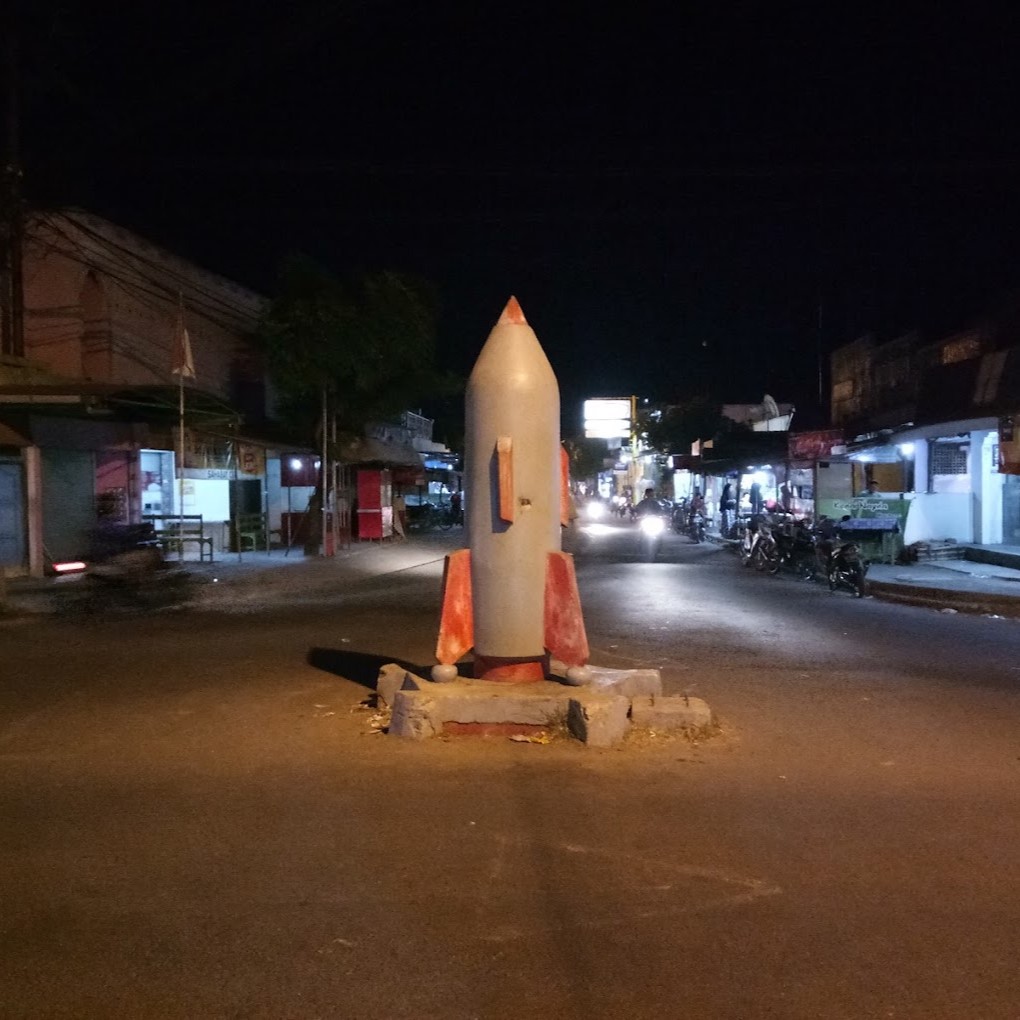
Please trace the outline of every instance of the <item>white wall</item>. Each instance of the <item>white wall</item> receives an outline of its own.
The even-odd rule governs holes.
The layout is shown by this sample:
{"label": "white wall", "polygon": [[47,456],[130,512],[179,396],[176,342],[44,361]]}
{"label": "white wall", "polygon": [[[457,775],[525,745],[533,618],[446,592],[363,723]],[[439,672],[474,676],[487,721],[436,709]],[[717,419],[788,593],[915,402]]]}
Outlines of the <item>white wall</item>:
{"label": "white wall", "polygon": [[998,471],[998,465],[994,456],[998,441],[998,431],[985,433],[979,445],[973,435],[974,444],[980,449],[979,474],[981,485],[979,524],[979,530],[974,539],[981,544],[1001,544],[1003,540],[1002,515],[1002,497],[1003,477]]}
{"label": "white wall", "polygon": [[193,479],[185,478],[183,482],[183,514],[200,514],[203,518],[203,532],[213,538],[214,547],[218,552],[230,546],[227,538],[229,515],[229,481],[220,479]]}
{"label": "white wall", "polygon": [[972,542],[974,531],[974,496],[970,493],[919,493],[911,501],[904,530],[904,541],[906,545],[921,541],[935,541],[954,539],[959,542]]}

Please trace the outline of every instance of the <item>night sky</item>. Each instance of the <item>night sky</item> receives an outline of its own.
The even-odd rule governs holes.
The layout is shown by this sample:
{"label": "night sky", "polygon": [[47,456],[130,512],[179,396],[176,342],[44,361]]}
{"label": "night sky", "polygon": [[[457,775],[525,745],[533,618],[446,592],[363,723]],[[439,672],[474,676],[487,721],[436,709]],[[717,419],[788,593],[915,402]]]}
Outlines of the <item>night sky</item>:
{"label": "night sky", "polygon": [[885,339],[917,326],[938,333],[963,326],[1002,292],[1020,287],[1020,52],[1017,20],[979,20],[980,5],[873,5],[850,5],[753,3],[617,4],[599,14],[592,5],[336,2],[167,4],[49,5],[23,4],[24,93],[22,138],[27,196],[36,202],[84,206],[259,291],[270,293],[281,255],[304,250],[340,273],[385,268],[414,272],[435,282],[442,304],[440,351],[443,364],[465,374],[510,293],[516,294],[554,365],[567,412],[584,396],[636,393],[661,401],[705,393],[726,401],[759,400],[765,391],[807,410],[817,395],[818,355],[870,329]]}

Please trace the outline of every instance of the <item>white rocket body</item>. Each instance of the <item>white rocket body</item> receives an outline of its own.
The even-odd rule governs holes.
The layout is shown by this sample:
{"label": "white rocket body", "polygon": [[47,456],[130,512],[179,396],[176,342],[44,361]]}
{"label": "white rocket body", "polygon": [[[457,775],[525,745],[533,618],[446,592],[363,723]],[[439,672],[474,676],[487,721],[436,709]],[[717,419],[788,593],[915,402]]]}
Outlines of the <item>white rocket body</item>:
{"label": "white rocket body", "polygon": [[[544,605],[548,554],[560,550],[560,477],[559,394],[557,380],[536,336],[513,299],[486,341],[471,373],[466,392],[466,520],[474,616],[474,643],[476,654],[486,659],[541,658],[544,654]],[[512,469],[512,492],[506,493],[507,475],[501,476],[500,449]],[[505,519],[512,505],[512,521]]]}
{"label": "white rocket body", "polygon": [[432,678],[446,683],[461,675],[457,664],[464,654],[474,648],[473,677],[491,682],[530,683],[547,679],[553,658],[566,665],[566,683],[585,683],[589,650],[572,556],[561,552],[560,527],[568,522],[569,484],[566,452],[559,444],[559,388],[548,361],[515,298],[511,297],[476,361],[467,387],[465,468],[467,547],[448,554],[445,565],[441,616]]}

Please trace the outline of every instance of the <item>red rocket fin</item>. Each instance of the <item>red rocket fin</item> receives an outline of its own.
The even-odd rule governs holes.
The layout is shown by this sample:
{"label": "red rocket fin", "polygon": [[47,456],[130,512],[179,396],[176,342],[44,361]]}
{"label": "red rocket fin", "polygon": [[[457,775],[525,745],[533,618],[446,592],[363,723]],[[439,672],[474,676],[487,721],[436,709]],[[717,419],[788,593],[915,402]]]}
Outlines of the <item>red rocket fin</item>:
{"label": "red rocket fin", "polygon": [[500,317],[497,325],[527,325],[527,321],[521,308],[515,296],[511,296]]}
{"label": "red rocket fin", "polygon": [[470,549],[460,549],[446,556],[442,592],[442,610],[436,652],[436,658],[441,665],[453,665],[473,646],[473,607],[470,568]]}
{"label": "red rocket fin", "polygon": [[573,556],[562,552],[550,552],[548,556],[545,589],[544,619],[545,645],[552,656],[571,666],[586,664],[590,654],[584,625],[574,567]]}
{"label": "red rocket fin", "polygon": [[498,437],[496,446],[498,473],[498,502],[499,518],[508,523],[513,523],[515,519],[513,453],[513,442],[511,437]]}

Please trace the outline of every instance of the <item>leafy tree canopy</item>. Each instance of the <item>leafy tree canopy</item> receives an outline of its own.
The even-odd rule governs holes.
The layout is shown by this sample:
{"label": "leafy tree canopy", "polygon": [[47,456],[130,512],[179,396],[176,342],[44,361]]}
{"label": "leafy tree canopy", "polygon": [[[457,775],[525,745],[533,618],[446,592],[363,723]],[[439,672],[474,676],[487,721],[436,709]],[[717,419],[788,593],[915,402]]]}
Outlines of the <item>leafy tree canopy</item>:
{"label": "leafy tree canopy", "polygon": [[379,272],[341,281],[305,255],[290,256],[283,264],[278,295],[269,306],[260,325],[258,339],[279,397],[279,415],[294,427],[313,432],[320,414],[323,389],[340,430],[360,434],[365,424],[421,404],[424,398],[449,391],[455,384],[435,368],[435,301],[425,282],[393,272]]}
{"label": "leafy tree canopy", "polygon": [[700,439],[710,439],[728,430],[733,423],[722,415],[719,405],[706,397],[696,397],[684,402],[666,407],[658,414],[646,414],[641,417],[638,428],[648,446],[664,455],[689,453],[692,443]]}
{"label": "leafy tree canopy", "polygon": [[604,469],[609,453],[606,440],[581,437],[562,439],[568,454],[571,478],[578,482],[588,482],[594,486],[598,476]]}

